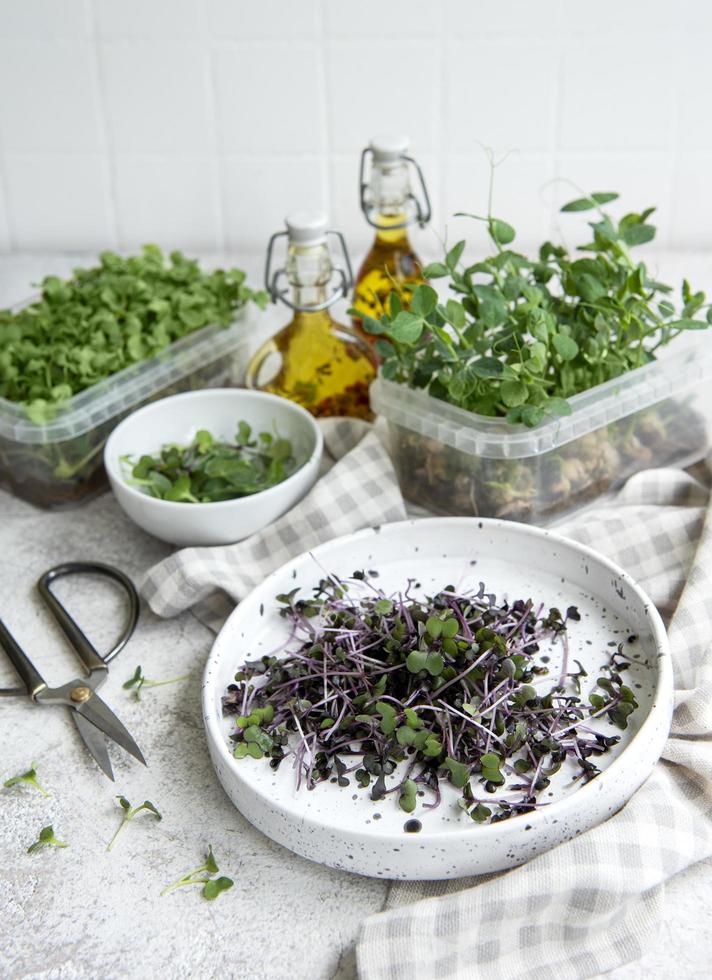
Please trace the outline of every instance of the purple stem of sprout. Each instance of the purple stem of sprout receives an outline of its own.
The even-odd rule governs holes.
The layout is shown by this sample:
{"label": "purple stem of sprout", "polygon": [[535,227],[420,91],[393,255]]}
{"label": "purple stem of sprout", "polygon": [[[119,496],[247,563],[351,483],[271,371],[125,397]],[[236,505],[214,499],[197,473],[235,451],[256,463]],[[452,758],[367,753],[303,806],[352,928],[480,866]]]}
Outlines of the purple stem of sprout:
{"label": "purple stem of sprout", "polygon": [[[421,728],[438,740],[451,758],[466,763],[470,776],[478,774],[477,764],[493,742],[499,747],[504,773],[519,773],[507,758],[509,747],[502,733],[524,722],[526,735],[509,756],[521,751],[535,768],[527,783],[503,789],[505,793],[524,792],[523,798],[490,797],[488,803],[503,806],[503,817],[547,804],[535,801],[536,788],[553,739],[561,760],[568,757],[578,760],[585,779],[595,767],[585,762],[587,755],[604,753],[608,748],[583,721],[581,700],[562,692],[568,677],[569,647],[565,621],[541,621],[543,603],[535,610],[532,602],[497,605],[495,599],[484,592],[460,595],[448,589],[426,603],[413,597],[414,580],[409,580],[404,592],[390,598],[368,581],[359,580],[372,595],[358,600],[344,599],[346,584],[329,575],[314,599],[299,605],[292,599],[286,612],[292,628],[286,643],[268,657],[286,654],[276,665],[251,671],[243,667],[242,714],[246,714],[254,703],[271,703],[275,714],[266,729],[273,733],[293,728],[298,740],[293,750],[286,744],[280,758],[293,755],[298,789],[303,778],[310,789],[332,771],[336,759],[339,779],[361,767],[368,752],[383,765],[394,766],[392,752],[406,764],[405,775],[386,788],[381,767],[379,797],[397,792],[410,777],[433,793],[434,801],[421,804],[427,810],[440,804],[443,764],[397,748],[392,728],[406,723],[404,709],[433,713],[433,721]],[[453,640],[469,647],[482,625],[501,638],[504,648],[488,647],[456,673],[440,685],[425,674],[416,677],[404,667],[409,651],[433,649],[433,636],[426,640],[421,622],[430,615],[441,617],[451,613],[459,626]],[[558,685],[546,694],[547,702],[512,700],[523,684],[543,684],[546,680],[533,678],[534,652],[545,637],[560,638],[564,657]],[[523,655],[523,680],[497,677],[502,659]],[[352,717],[372,709],[378,701],[394,706],[395,719],[386,730],[383,712],[375,712],[367,724]],[[591,720],[610,711],[623,700],[618,692],[598,710],[588,709]],[[273,671],[288,679],[272,685],[266,702],[261,693]],[[476,693],[480,699],[475,718],[461,710]],[[457,662],[457,656],[440,651],[448,669]],[[375,612],[375,603],[388,598],[391,610]],[[337,753],[358,759],[351,767],[339,761]],[[401,651],[395,662],[386,662],[396,648]],[[317,614],[311,619],[301,610],[308,607]],[[479,667],[482,678],[469,676]],[[470,789],[469,801],[479,802]],[[535,753],[537,739],[545,742]],[[327,718],[331,726],[320,728]]]}

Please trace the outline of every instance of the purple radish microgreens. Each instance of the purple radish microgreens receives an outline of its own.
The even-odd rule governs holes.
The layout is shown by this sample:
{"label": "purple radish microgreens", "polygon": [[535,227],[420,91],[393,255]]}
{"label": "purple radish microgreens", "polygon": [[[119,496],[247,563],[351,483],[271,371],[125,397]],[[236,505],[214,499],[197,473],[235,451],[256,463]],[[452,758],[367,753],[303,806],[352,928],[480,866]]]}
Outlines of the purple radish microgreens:
{"label": "purple radish microgreens", "polygon": [[162,890],[160,894],[164,896],[179,888],[192,885],[203,885],[201,895],[207,900],[215,900],[219,894],[232,888],[234,884],[233,880],[224,876],[215,877],[219,870],[210,844],[205,862],[200,866],[187,872],[179,879]]}
{"label": "purple radish microgreens", "polygon": [[149,688],[167,685],[190,679],[190,674],[186,674],[180,676],[162,680],[152,680],[144,676],[141,665],[138,665],[132,677],[122,684],[124,690],[132,690],[136,700],[141,700],[141,690],[144,688]]}
{"label": "purple radish microgreens", "polygon": [[53,827],[50,825],[41,829],[37,840],[30,845],[27,850],[28,854],[36,852],[46,847],[65,848],[69,847],[68,844],[58,839],[54,833]]}
{"label": "purple radish microgreens", "polygon": [[7,779],[2,785],[6,788],[11,788],[15,786],[24,784],[32,787],[45,797],[49,797],[49,793],[39,782],[37,776],[37,762],[32,762],[30,769],[22,774]]}
{"label": "purple radish microgreens", "polygon": [[[346,788],[352,779],[376,801],[392,795],[404,812],[413,813],[421,796],[423,810],[440,805],[443,781],[463,791],[458,804],[477,822],[493,822],[536,809],[553,776],[567,760],[575,766],[573,779],[587,782],[601,772],[595,761],[619,742],[619,736],[602,734],[589,725],[591,719],[604,717],[621,730],[638,703],[621,676],[631,661],[618,643],[585,701],[580,690],[587,673],[575,659],[576,671],[569,666],[568,626],[581,618],[575,605],[562,612],[524,599],[499,602],[481,583],[478,591],[460,593],[450,584],[433,597],[415,598],[413,579],[403,592],[388,596],[370,582],[365,572],[354,572],[353,581],[323,578],[310,599],[300,598],[297,590],[277,596],[281,615],[290,622],[290,636],[283,649],[243,664],[222,700],[224,713],[237,716],[233,740],[235,758],[268,759],[274,769],[291,756],[298,785],[312,789],[324,779]],[[562,644],[562,668],[558,678],[547,678],[548,667],[536,658],[543,644]],[[355,598],[349,591],[358,580],[366,594]]]}
{"label": "purple radish microgreens", "polygon": [[145,811],[151,813],[158,821],[162,820],[162,816],[155,806],[149,801],[145,801],[136,807],[132,807],[129,801],[123,796],[117,796],[122,812],[122,821],[107,847],[108,852],[113,849],[119,836],[128,823],[134,819],[140,812]]}

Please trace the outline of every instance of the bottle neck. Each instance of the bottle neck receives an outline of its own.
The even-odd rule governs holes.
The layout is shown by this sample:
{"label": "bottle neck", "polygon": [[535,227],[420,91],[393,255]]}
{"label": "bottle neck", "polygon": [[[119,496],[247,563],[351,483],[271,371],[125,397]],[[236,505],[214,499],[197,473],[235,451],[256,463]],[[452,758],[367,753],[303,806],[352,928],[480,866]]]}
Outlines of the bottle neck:
{"label": "bottle neck", "polygon": [[404,161],[398,160],[386,163],[380,162],[374,164],[371,174],[369,196],[372,208],[372,217],[377,226],[376,240],[386,244],[392,244],[407,240],[406,224],[411,223],[412,217],[408,212],[408,203],[411,196],[408,168]]}
{"label": "bottle neck", "polygon": [[[377,245],[394,246],[409,246],[408,229],[403,223],[406,219],[405,212],[394,214],[380,211],[376,213],[375,219],[379,227],[376,230],[375,242]],[[401,227],[389,227],[389,225],[393,225]]]}
{"label": "bottle neck", "polygon": [[314,308],[325,302],[328,297],[328,287],[332,274],[332,262],[326,243],[312,246],[292,245],[288,249],[286,272],[292,288],[292,302],[306,313],[315,312]]}

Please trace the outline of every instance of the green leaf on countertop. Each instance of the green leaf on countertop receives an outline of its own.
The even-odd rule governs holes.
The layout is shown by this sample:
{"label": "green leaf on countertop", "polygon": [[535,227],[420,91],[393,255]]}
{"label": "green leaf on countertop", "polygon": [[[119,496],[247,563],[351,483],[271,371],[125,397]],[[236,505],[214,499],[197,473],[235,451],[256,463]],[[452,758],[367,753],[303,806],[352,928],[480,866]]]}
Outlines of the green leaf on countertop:
{"label": "green leaf on countertop", "polygon": [[143,674],[141,665],[137,665],[133,675],[122,685],[123,689],[132,691],[136,700],[141,700],[141,692],[143,688],[150,688],[162,686],[184,681],[189,679],[191,675],[187,674],[162,680],[153,680],[146,677]]}
{"label": "green leaf on countertop", "polygon": [[219,868],[214,856],[212,846],[209,844],[207,856],[203,864],[187,872],[175,882],[165,887],[160,894],[164,896],[179,888],[194,885],[202,886],[201,893],[206,900],[214,900],[219,894],[230,889],[234,884],[233,880],[223,876],[216,878],[212,877],[218,874]]}
{"label": "green leaf on countertop", "polygon": [[52,825],[48,825],[41,830],[36,841],[31,844],[27,849],[27,853],[34,853],[46,847],[67,848],[68,844],[58,839],[55,835]]}
{"label": "green leaf on countertop", "polygon": [[38,781],[37,771],[38,765],[36,762],[32,762],[30,769],[22,774],[7,779],[2,785],[6,788],[10,788],[20,785],[27,785],[32,787],[45,797],[50,795]]}
{"label": "green leaf on countertop", "polygon": [[146,811],[155,817],[158,821],[162,820],[162,816],[153,803],[147,800],[133,808],[130,803],[125,797],[120,795],[116,797],[123,812],[122,816],[122,820],[119,826],[107,847],[108,852],[112,850],[120,834],[128,824],[140,813]]}

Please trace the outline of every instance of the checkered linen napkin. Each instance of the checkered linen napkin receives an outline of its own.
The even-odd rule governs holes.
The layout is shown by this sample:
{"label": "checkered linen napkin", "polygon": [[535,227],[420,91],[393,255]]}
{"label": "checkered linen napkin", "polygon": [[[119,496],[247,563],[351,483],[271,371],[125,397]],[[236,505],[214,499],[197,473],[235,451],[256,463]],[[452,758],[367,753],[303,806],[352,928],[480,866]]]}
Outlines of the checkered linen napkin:
{"label": "checkered linen napkin", "polygon": [[[679,470],[651,470],[633,477],[613,502],[556,529],[607,554],[638,580],[670,623],[669,632],[675,668],[676,706],[672,732],[660,764],[624,809],[604,824],[510,872],[451,882],[392,883],[385,910],[365,920],[358,943],[357,956],[360,980],[453,980],[531,978],[538,980],[584,978],[603,972],[640,957],[662,911],[665,882],[687,867],[712,856],[712,650],[708,649],[712,628],[712,517],[707,515],[708,491],[704,483]],[[326,444],[338,461],[299,505],[269,528],[243,543],[225,547],[181,550],[148,571],[141,590],[156,614],[170,616],[190,607],[215,630],[236,602],[285,560],[321,542],[367,525],[401,519],[405,512],[390,461],[374,433],[354,423],[343,421],[324,425]]]}
{"label": "checkered linen napkin", "polygon": [[612,503],[556,530],[591,546],[621,564],[645,588],[665,617],[671,616],[669,635],[675,671],[676,705],[672,730],[660,763],[625,808],[607,822],[508,873],[452,882],[394,883],[384,912],[365,920],[357,950],[360,980],[423,980],[459,978],[563,980],[593,976],[640,957],[652,935],[663,906],[665,882],[690,865],[712,856],[712,516],[708,511],[708,492],[704,485],[680,470],[653,470],[634,476]]}
{"label": "checkered linen napkin", "polygon": [[273,524],[246,540],[233,545],[207,548],[187,548],[175,553],[148,571],[141,584],[142,594],[154,612],[163,617],[171,617],[190,607],[207,626],[217,631],[237,602],[274,570],[291,558],[323,542],[365,527],[404,519],[405,510],[391,461],[368,423],[345,419],[333,419],[320,422],[328,455],[335,463],[300,503]]}

